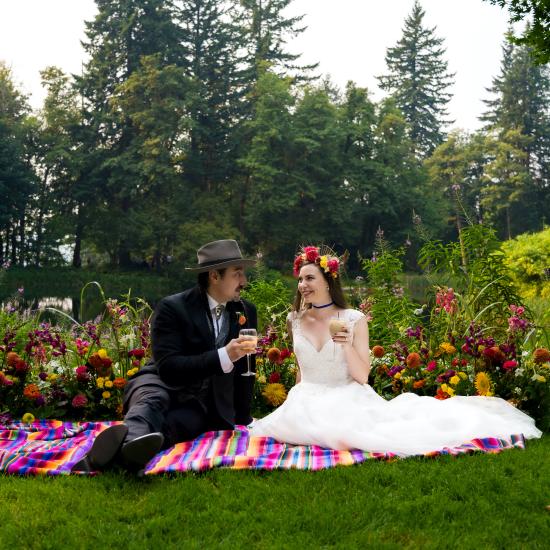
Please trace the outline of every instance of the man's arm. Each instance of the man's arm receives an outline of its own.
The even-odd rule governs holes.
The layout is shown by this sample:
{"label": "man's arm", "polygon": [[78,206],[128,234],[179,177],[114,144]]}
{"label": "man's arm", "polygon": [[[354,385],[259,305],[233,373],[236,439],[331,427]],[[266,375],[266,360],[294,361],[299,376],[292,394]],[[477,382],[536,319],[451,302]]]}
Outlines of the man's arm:
{"label": "man's arm", "polygon": [[182,320],[172,304],[166,300],[162,300],[157,307],[152,325],[152,345],[153,357],[157,366],[159,375],[166,384],[176,387],[214,375],[222,373],[219,357],[217,350],[209,350],[199,354],[193,355],[186,344],[186,335],[182,333]]}

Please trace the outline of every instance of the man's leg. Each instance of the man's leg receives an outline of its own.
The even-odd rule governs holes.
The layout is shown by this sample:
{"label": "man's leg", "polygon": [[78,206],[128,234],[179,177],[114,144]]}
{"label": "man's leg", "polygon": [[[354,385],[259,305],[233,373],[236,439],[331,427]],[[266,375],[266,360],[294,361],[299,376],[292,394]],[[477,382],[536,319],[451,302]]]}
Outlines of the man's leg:
{"label": "man's leg", "polygon": [[128,433],[125,440],[125,444],[144,435],[156,432],[162,432],[166,414],[169,410],[170,406],[170,396],[168,391],[161,387],[152,385],[145,385],[135,389],[132,393],[126,404],[127,411],[124,419],[124,423],[128,428]]}
{"label": "man's leg", "polygon": [[177,443],[191,440],[208,430],[207,415],[200,403],[195,400],[191,400],[171,410],[167,413],[162,430],[165,437],[164,448],[168,448]]}

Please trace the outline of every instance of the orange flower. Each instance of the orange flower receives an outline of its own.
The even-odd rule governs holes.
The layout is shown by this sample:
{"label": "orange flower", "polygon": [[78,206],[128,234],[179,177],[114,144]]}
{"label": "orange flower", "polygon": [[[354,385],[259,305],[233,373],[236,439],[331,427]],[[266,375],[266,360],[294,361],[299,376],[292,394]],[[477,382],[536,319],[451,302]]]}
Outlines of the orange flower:
{"label": "orange flower", "polygon": [[273,347],[268,350],[267,355],[268,360],[274,363],[279,363],[281,359],[281,353],[279,349],[275,347]]}
{"label": "orange flower", "polygon": [[550,352],[548,349],[544,348],[538,348],[534,350],[533,355],[533,359],[535,363],[537,363],[541,364],[550,361]]}
{"label": "orange flower", "polygon": [[413,383],[413,387],[414,389],[418,389],[424,387],[426,383],[425,379],[421,379],[421,380],[416,381]]}
{"label": "orange flower", "polygon": [[409,368],[416,368],[420,367],[421,359],[419,354],[415,352],[410,352],[406,359],[406,363]]}
{"label": "orange flower", "polygon": [[440,388],[439,387],[435,396],[436,399],[443,400],[448,399],[450,396]]}
{"label": "orange flower", "polygon": [[379,358],[383,356],[385,352],[384,348],[383,347],[379,345],[375,345],[372,349],[372,355],[373,353],[374,357]]}
{"label": "orange flower", "polygon": [[113,379],[113,386],[118,389],[120,389],[124,388],[127,382],[125,378],[120,377]]}
{"label": "orange flower", "polygon": [[247,319],[244,314],[240,314],[238,318],[238,324],[242,326],[246,324],[247,320]]}
{"label": "orange flower", "polygon": [[15,366],[17,361],[21,359],[20,358],[19,355],[15,352],[8,352],[6,357],[8,366],[13,367]]}
{"label": "orange flower", "polygon": [[30,384],[25,387],[23,392],[24,396],[28,399],[35,399],[37,398],[41,395],[38,386],[35,384]]}

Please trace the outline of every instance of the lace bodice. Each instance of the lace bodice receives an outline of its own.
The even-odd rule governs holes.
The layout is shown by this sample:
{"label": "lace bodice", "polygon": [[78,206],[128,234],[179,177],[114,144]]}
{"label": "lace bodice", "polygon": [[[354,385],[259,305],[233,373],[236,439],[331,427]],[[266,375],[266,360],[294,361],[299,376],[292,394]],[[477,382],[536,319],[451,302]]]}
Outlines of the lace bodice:
{"label": "lace bodice", "polygon": [[[316,349],[314,345],[303,332],[301,326],[301,313],[291,312],[289,316],[292,328],[294,352],[297,358],[300,368],[302,382],[312,383],[333,386],[345,385],[353,381],[348,371],[342,346],[334,343],[330,338],[324,343],[320,350]],[[340,317],[353,324],[363,317],[362,313],[352,309],[347,309],[340,313]]]}

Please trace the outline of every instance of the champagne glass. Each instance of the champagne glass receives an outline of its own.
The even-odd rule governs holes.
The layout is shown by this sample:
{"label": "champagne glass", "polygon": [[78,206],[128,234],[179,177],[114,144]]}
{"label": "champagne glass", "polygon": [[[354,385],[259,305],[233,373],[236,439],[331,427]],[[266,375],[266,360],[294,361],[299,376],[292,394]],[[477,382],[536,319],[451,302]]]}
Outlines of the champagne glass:
{"label": "champagne glass", "polygon": [[258,341],[258,337],[256,329],[249,328],[239,330],[239,337],[240,337],[246,340],[247,358],[247,372],[240,374],[243,376],[254,376],[255,374],[251,369],[251,364],[250,357],[251,353],[255,353],[257,346]]}

